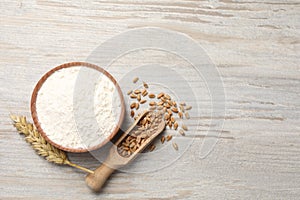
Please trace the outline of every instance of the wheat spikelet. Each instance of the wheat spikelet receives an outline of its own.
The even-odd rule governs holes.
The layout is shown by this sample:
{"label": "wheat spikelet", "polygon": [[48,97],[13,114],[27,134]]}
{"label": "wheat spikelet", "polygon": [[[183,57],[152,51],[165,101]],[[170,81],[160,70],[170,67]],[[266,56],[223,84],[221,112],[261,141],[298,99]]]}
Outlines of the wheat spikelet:
{"label": "wheat spikelet", "polygon": [[16,128],[19,133],[24,135],[25,137],[26,142],[30,143],[34,150],[41,156],[45,157],[46,160],[57,164],[63,164],[71,166],[82,170],[89,173],[94,173],[94,172],[90,170],[75,164],[70,161],[67,156],[65,152],[55,147],[49,143],[44,139],[33,125],[33,124],[27,122],[26,118],[27,117],[23,116],[10,115],[10,117],[13,121]]}

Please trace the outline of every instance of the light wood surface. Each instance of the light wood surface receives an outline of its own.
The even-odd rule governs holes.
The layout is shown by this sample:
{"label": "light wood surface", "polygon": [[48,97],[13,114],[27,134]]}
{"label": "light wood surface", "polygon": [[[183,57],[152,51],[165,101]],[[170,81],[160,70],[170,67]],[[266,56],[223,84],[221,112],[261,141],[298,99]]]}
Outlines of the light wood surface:
{"label": "light wood surface", "polygon": [[[199,1],[195,0],[183,1],[106,1],[10,0],[1,0],[0,5],[0,82],[0,178],[0,199],[232,199],[299,199],[300,191],[300,63],[299,57],[300,31],[300,2],[296,0],[215,0]],[[73,168],[59,166],[49,163],[35,154],[31,148],[15,130],[9,118],[10,113],[25,115],[30,119],[30,110],[29,105],[31,93],[36,83],[43,74],[52,68],[66,62],[85,61],[94,49],[113,36],[132,29],[147,26],[155,26],[185,33],[202,45],[206,52],[218,69],[223,81],[226,97],[226,115],[223,130],[213,130],[219,134],[217,145],[205,159],[199,159],[199,147],[205,138],[206,132],[210,126],[208,118],[209,108],[203,108],[203,115],[197,116],[201,122],[199,131],[194,129],[196,118],[189,122],[191,136],[195,136],[194,142],[184,155],[171,165],[150,173],[135,173],[115,172],[100,194],[94,194],[84,183],[85,174]],[[86,154],[69,154],[70,160],[94,170],[100,163],[90,155]],[[133,58],[137,66],[142,63],[151,63],[153,59],[137,53]],[[163,162],[167,155],[162,155],[156,159],[140,160],[154,167]],[[154,61],[164,62],[165,57],[152,52],[145,52],[154,56]],[[121,66],[127,64],[130,56],[113,64]],[[139,159],[131,165],[131,171],[139,168]],[[167,62],[175,62],[173,58]],[[120,76],[117,71],[114,76]]]}

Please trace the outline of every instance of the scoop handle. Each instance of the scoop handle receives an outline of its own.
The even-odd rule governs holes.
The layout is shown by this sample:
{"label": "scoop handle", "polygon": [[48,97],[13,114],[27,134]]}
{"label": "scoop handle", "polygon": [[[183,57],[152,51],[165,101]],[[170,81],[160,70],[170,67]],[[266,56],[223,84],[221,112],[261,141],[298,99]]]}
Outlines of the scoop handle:
{"label": "scoop handle", "polygon": [[115,169],[108,166],[109,165],[103,164],[95,170],[93,174],[89,174],[87,175],[85,180],[87,184],[93,191],[98,192],[100,191],[102,187],[105,183],[106,181],[109,177],[114,171]]}

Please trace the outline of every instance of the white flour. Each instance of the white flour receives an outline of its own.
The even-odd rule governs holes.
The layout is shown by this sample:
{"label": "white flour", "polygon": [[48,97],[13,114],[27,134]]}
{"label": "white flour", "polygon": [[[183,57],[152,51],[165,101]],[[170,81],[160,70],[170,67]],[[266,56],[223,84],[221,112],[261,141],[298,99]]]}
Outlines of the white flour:
{"label": "white flour", "polygon": [[37,96],[36,106],[38,118],[42,128],[48,137],[55,143],[65,147],[74,148],[88,148],[96,146],[108,138],[116,126],[119,119],[120,111],[120,99],[116,88],[111,80],[101,73],[93,69],[86,67],[73,67],[61,69],[57,71],[46,80],[40,89]]}

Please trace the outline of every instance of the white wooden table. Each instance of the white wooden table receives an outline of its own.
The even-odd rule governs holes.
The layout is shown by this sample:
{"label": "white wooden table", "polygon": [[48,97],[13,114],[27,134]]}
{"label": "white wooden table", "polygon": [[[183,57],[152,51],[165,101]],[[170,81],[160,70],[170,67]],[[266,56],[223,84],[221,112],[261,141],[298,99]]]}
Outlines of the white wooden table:
{"label": "white wooden table", "polygon": [[[0,96],[0,199],[229,199],[299,199],[300,189],[300,58],[300,2],[296,0],[245,0],[173,1],[89,1],[27,0],[11,1],[1,0],[0,5],[0,75],[1,79]],[[133,28],[153,26],[181,32],[188,35],[202,45],[222,76],[226,97],[226,114],[223,130],[215,130],[220,133],[217,144],[209,155],[204,159],[198,159],[197,154],[207,129],[205,116],[198,116],[202,123],[202,129],[191,133],[196,136],[193,144],[184,155],[170,166],[151,173],[132,173],[116,172],[100,194],[94,194],[86,186],[84,180],[85,174],[73,168],[58,166],[47,162],[36,154],[13,127],[9,118],[10,113],[25,115],[30,119],[29,100],[35,84],[44,73],[62,63],[74,61],[85,61],[94,49],[111,37]],[[94,170],[100,163],[88,154],[70,154],[70,160]],[[135,61],[137,65],[146,60],[141,59]],[[148,160],[149,164],[155,166],[155,162]],[[139,167],[137,161],[132,167]]]}

